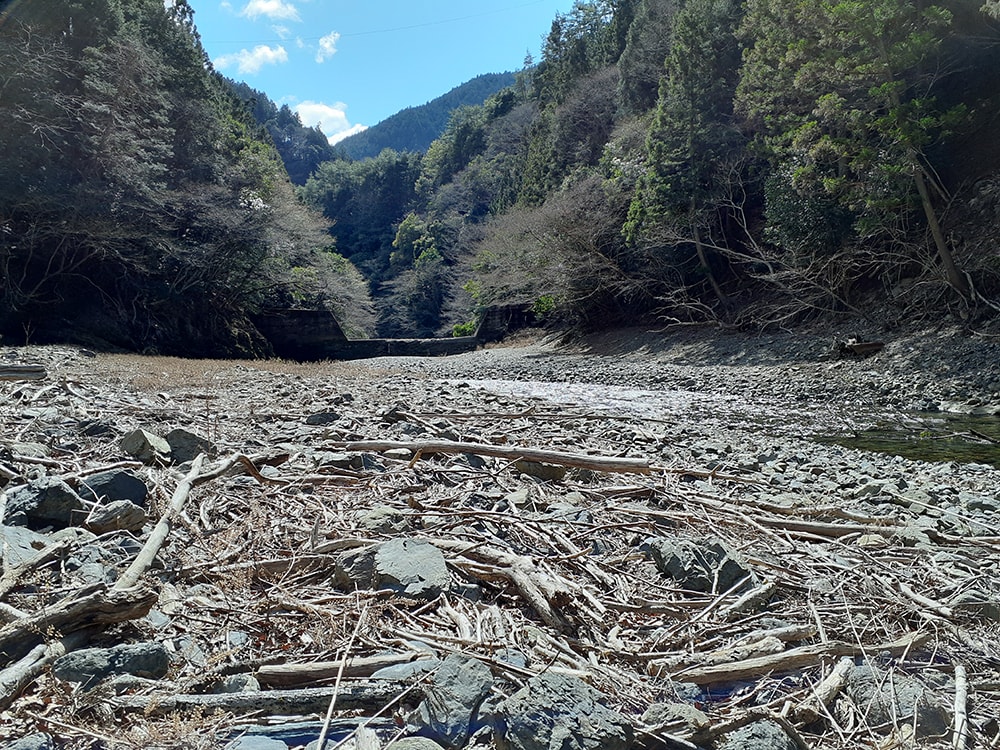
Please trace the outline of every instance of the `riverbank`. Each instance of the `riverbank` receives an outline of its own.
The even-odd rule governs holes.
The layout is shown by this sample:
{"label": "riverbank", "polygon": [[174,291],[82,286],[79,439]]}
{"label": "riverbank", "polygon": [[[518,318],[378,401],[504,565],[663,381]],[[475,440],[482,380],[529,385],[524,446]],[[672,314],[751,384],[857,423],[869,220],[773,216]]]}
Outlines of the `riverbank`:
{"label": "riverbank", "polygon": [[[989,408],[1000,401],[1000,352],[994,339],[943,332],[900,335],[871,358],[835,358],[830,334],[742,337],[727,332],[621,331],[563,345],[539,335],[450,358],[385,358],[346,363],[217,362],[88,353],[60,347],[1,350],[0,362],[36,362],[48,368],[47,380],[0,383],[5,531],[6,628],[83,590],[114,588],[191,471],[196,483],[144,580],[155,594],[144,611],[89,635],[86,643],[105,654],[132,645],[163,656],[163,673],[107,672],[95,686],[54,658],[11,694],[0,671],[0,701],[9,704],[8,738],[40,731],[81,746],[109,733],[126,746],[143,747],[156,732],[162,747],[224,747],[237,725],[293,748],[319,736],[325,708],[289,708],[290,690],[340,692],[350,714],[334,713],[343,737],[347,720],[394,699],[395,722],[372,724],[383,747],[394,734],[421,735],[445,746],[475,739],[484,746],[529,747],[527,737],[562,731],[576,736],[574,747],[848,748],[881,742],[952,747],[957,689],[968,689],[968,732],[982,742],[995,737],[999,678],[994,634],[1000,618],[1000,471],[986,464],[918,461],[818,441],[819,436],[858,431],[880,420],[912,420],[909,408]],[[125,471],[149,490],[122,528],[94,525],[93,515],[113,503],[88,496],[62,520],[32,516],[29,488],[61,482],[78,498],[91,477]],[[346,658],[398,661],[395,672],[337,670]],[[627,473],[580,467],[580,458],[628,461]],[[841,684],[817,705],[813,689],[840,669]],[[62,551],[21,574],[9,573],[54,544]],[[571,716],[582,712],[611,734],[588,734]],[[553,721],[518,734],[523,718],[541,711]],[[156,706],[203,706],[163,720]],[[551,690],[568,697],[565,715],[552,707]],[[140,429],[152,452],[129,452]],[[200,450],[210,454],[202,474],[189,461]],[[542,461],[515,460],[529,450],[548,451]],[[241,698],[212,698],[224,683]]]}

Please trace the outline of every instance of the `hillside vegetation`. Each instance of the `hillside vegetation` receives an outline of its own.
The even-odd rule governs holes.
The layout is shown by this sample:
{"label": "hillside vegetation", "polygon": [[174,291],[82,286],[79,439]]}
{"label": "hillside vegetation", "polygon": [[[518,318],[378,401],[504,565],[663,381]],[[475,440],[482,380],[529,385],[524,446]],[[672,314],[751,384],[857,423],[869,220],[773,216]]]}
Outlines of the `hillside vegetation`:
{"label": "hillside vegetation", "polygon": [[264,307],[328,306],[355,332],[364,333],[371,317],[367,286],[356,270],[336,252],[322,217],[299,203],[273,142],[212,72],[194,30],[192,10],[180,0],[68,0],[18,3],[5,14],[0,40],[0,248],[0,330],[6,342],[76,340],[95,345],[198,355],[260,355],[270,351],[249,318]]}
{"label": "hillside vegetation", "polygon": [[387,148],[397,151],[410,151],[423,152],[444,132],[452,112],[460,107],[482,104],[488,97],[513,84],[515,76],[511,73],[487,73],[478,76],[423,105],[409,107],[362,131],[343,139],[337,146],[337,150],[347,158],[355,160],[374,157]]}
{"label": "hillside vegetation", "polygon": [[489,304],[515,304],[532,308],[558,325],[590,328],[643,319],[750,326],[791,324],[816,315],[848,313],[892,325],[950,315],[969,321],[996,314],[1000,277],[997,232],[1000,157],[990,133],[1000,104],[1000,28],[978,0],[956,0],[932,6],[889,0],[859,3],[813,0],[598,0],[578,3],[553,21],[540,61],[519,74],[517,82],[480,106],[457,109],[444,134],[421,155],[385,152],[372,161],[323,163],[301,192],[332,221],[339,248],[374,282],[382,332],[432,334],[469,322]]}
{"label": "hillside vegetation", "polygon": [[251,321],[265,307],[318,307],[333,310],[353,335],[439,335],[472,328],[480,312],[496,304],[519,306],[562,328],[590,329],[634,322],[711,322],[735,327],[788,326],[815,316],[848,314],[889,326],[948,318],[973,325],[1000,310],[1000,152],[992,133],[1000,102],[1000,34],[995,3],[967,0],[918,5],[900,0],[581,0],[553,21],[540,58],[482,104],[455,108],[443,133],[424,149],[385,149],[367,159],[346,159],[289,110],[211,72],[186,0],[55,0],[17,4],[7,15],[0,43],[0,254],[0,329],[8,341],[68,339],[184,354],[265,354],[269,349]]}

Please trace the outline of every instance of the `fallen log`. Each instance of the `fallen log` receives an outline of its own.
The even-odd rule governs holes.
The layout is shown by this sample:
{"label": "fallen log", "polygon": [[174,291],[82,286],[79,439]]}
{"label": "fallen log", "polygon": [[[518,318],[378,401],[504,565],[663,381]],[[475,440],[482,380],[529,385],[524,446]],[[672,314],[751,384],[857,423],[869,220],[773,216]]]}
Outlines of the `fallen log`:
{"label": "fallen log", "polygon": [[735,662],[683,669],[670,675],[675,680],[703,685],[731,682],[757,678],[775,672],[785,672],[818,665],[826,660],[848,656],[862,656],[867,653],[887,653],[893,656],[898,656],[926,644],[931,636],[921,633],[910,633],[892,642],[868,646],[852,643],[834,641],[827,643],[800,647],[779,653],[760,656]]}
{"label": "fallen log", "polygon": [[47,372],[44,366],[40,365],[19,364],[17,365],[8,365],[0,366],[0,381],[40,380],[47,377]]}
{"label": "fallen log", "polygon": [[414,453],[414,462],[424,455],[434,453],[483,455],[501,458],[511,461],[523,460],[560,465],[611,473],[631,473],[648,474],[656,470],[648,459],[596,456],[530,448],[450,441],[359,441],[340,444],[343,449],[350,452],[382,452],[401,449]]}
{"label": "fallen log", "polygon": [[415,703],[423,697],[423,688],[418,684],[395,680],[366,680],[355,682],[345,682],[336,687],[309,688],[293,690],[269,690],[224,694],[126,695],[109,698],[109,703],[113,709],[142,712],[147,715],[160,715],[180,711],[220,711],[288,716],[324,713],[335,695],[338,710],[373,712],[381,709],[404,693],[409,693]]}
{"label": "fallen log", "polygon": [[429,653],[409,652],[411,653],[379,655],[367,657],[355,657],[344,660],[289,664],[271,664],[260,666],[255,675],[261,685],[279,687],[299,686],[334,679],[340,674],[345,678],[369,677],[375,672],[386,667],[409,663],[429,656]]}

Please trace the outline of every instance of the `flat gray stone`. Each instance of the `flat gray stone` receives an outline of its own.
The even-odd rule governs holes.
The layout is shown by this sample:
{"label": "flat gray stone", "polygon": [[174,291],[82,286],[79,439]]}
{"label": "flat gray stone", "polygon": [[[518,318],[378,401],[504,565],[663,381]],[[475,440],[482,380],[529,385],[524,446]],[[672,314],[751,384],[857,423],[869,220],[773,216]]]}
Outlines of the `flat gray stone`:
{"label": "flat gray stone", "polygon": [[55,747],[53,739],[50,735],[42,732],[38,732],[17,739],[3,746],[3,750],[53,750]]}
{"label": "flat gray stone", "polygon": [[447,747],[463,747],[476,727],[479,707],[490,692],[493,680],[490,669],[478,660],[452,655],[445,659],[432,681],[416,711],[409,715],[406,728],[413,733],[430,739]]}
{"label": "flat gray stone", "polygon": [[225,746],[225,750],[288,750],[288,745],[280,740],[264,736],[252,735],[246,735]]}
{"label": "flat gray stone", "polygon": [[376,549],[374,559],[375,569],[374,571],[376,588],[388,588],[411,597],[434,599],[450,587],[450,576],[444,555],[437,547],[425,541],[404,539],[394,539],[379,545]]}
{"label": "flat gray stone", "polygon": [[529,680],[527,685],[497,705],[495,741],[498,750],[627,750],[632,744],[634,733],[633,727],[626,717],[607,707],[602,694],[576,677],[552,673],[545,673]]}
{"label": "flat gray stone", "polygon": [[74,651],[56,660],[52,669],[53,674],[60,679],[72,682],[83,683],[85,687],[92,687],[105,678],[112,675],[128,674],[149,679],[162,679],[167,673],[170,661],[169,653],[161,643],[149,642],[145,643],[120,645],[110,648],[91,648]]}
{"label": "flat gray stone", "polygon": [[53,542],[51,538],[22,526],[6,526],[0,525],[0,552],[4,569],[17,567],[33,557],[39,551]]}
{"label": "flat gray stone", "polygon": [[84,525],[89,530],[97,534],[102,534],[113,531],[125,530],[130,531],[140,531],[146,523],[147,515],[143,508],[131,501],[122,499],[111,502],[93,509],[88,516]]}

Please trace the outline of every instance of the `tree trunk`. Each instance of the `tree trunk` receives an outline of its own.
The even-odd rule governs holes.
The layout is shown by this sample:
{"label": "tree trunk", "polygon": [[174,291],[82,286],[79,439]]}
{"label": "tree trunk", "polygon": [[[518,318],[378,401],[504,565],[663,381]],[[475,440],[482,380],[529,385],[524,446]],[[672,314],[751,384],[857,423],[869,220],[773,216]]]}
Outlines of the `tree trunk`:
{"label": "tree trunk", "polygon": [[925,178],[919,163],[916,163],[917,168],[914,178],[928,224],[940,259],[945,270],[948,281],[954,288],[964,296],[968,295],[969,288],[965,277],[955,264],[952,254],[945,239],[928,191]]}

